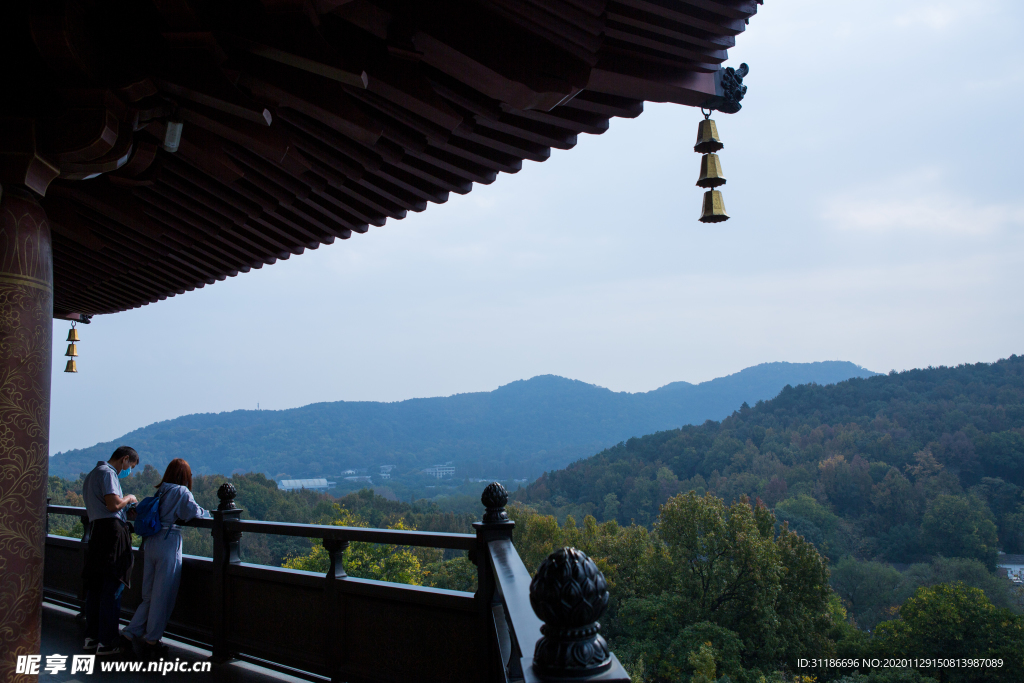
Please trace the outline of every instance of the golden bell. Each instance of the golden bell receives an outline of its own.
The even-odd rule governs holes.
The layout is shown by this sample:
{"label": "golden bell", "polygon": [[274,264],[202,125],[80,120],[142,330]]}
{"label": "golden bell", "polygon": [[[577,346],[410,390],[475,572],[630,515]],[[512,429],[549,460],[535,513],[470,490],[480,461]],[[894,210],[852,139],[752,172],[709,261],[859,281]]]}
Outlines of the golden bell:
{"label": "golden bell", "polygon": [[704,193],[702,214],[699,220],[704,223],[713,223],[720,222],[730,219],[725,210],[724,201],[721,192],[717,190],[709,190]]}
{"label": "golden bell", "polygon": [[80,340],[78,333],[76,328],[71,328],[66,341],[71,342],[79,342]]}
{"label": "golden bell", "polygon": [[710,153],[703,155],[701,163],[700,175],[696,185],[703,188],[712,188],[717,187],[726,183],[722,170],[720,160],[717,154]]}
{"label": "golden bell", "polygon": [[73,359],[67,361],[67,364],[64,372],[69,373],[77,373],[76,363],[77,362]]}
{"label": "golden bell", "polygon": [[724,148],[724,146],[719,137],[715,121],[710,119],[705,119],[699,123],[697,140],[693,151],[704,154],[716,152]]}
{"label": "golden bell", "polygon": [[65,355],[69,357],[78,357],[76,346],[74,343],[68,345],[67,351]]}

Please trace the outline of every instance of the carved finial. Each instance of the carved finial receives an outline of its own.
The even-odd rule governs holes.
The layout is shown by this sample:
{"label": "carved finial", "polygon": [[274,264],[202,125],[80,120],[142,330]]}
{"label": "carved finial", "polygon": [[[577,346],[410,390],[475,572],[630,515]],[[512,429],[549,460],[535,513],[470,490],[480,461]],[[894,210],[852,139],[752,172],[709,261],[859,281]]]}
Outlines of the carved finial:
{"label": "carved finial", "polygon": [[510,522],[509,518],[505,510],[505,506],[508,501],[508,494],[505,488],[499,482],[493,482],[486,487],[481,496],[481,501],[486,509],[483,515],[482,521],[486,524]]}
{"label": "carved finial", "polygon": [[217,492],[217,495],[220,501],[217,509],[221,511],[226,510],[232,510],[236,509],[234,502],[237,492],[236,488],[230,482],[226,482],[220,486]]}
{"label": "carved finial", "polygon": [[543,637],[537,641],[533,662],[533,670],[543,676],[572,678],[593,675],[609,670],[613,660],[606,642],[599,633],[600,625],[598,621],[607,608],[609,597],[605,578],[593,560],[576,548],[562,548],[553,553],[542,563],[530,585],[530,602],[536,614],[544,623],[542,629]]}

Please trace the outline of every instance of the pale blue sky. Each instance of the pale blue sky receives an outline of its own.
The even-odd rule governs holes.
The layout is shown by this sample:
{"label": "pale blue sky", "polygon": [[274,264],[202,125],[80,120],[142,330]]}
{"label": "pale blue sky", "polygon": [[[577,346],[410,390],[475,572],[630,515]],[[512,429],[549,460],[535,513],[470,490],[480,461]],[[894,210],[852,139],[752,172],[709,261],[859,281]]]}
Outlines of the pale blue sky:
{"label": "pale blue sky", "polygon": [[711,226],[699,223],[698,155],[692,152],[700,112],[683,106],[650,104],[637,120],[614,120],[604,136],[581,136],[578,146],[488,185],[354,238],[136,311],[101,317],[82,327],[78,375],[63,374],[67,322],[55,322],[51,452],[93,445],[150,423],[190,413],[256,408],[278,409],[334,400],[393,400],[491,389],[514,380],[549,372],[623,391],[646,391],[676,380],[703,381],[767,361],[850,360],[876,371],[993,360],[1024,351],[1024,198],[1021,191],[1024,3],[1019,1],[867,0],[856,3],[768,0],[730,54],[729,64],[750,63],[749,92],[739,115],[715,115],[726,148],[720,154],[728,182],[722,190],[732,220]]}

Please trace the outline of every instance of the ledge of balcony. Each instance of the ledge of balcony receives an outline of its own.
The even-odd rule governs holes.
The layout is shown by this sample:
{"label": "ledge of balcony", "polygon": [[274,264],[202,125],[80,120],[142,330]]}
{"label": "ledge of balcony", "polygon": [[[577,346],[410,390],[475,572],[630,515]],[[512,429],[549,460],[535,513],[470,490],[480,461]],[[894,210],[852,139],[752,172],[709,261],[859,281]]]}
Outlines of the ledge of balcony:
{"label": "ledge of balcony", "polygon": [[[87,680],[114,680],[126,682],[156,676],[167,683],[198,683],[202,681],[217,681],[221,683],[307,683],[311,680],[322,681],[328,679],[305,676],[300,678],[237,660],[222,664],[213,664],[210,673],[179,672],[134,674],[123,672],[104,674],[100,672],[100,657],[96,662],[93,675],[70,674],[72,655],[84,654],[81,649],[83,628],[77,611],[44,601],[42,613],[42,643],[41,652],[44,666],[47,655],[58,654],[67,655],[67,670],[54,674],[42,674],[43,679],[57,683],[80,683]],[[168,661],[201,662],[209,660],[212,652],[165,637],[162,641],[170,647]]]}
{"label": "ledge of balcony", "polygon": [[[171,660],[212,662],[211,681],[309,680],[354,683],[396,683],[414,680],[424,683],[535,683],[571,680],[576,682],[629,683],[629,677],[597,631],[609,597],[604,577],[593,560],[574,548],[558,549],[542,562],[533,579],[512,544],[513,523],[505,511],[507,491],[495,481],[482,492],[483,520],[473,524],[475,534],[452,534],[262,522],[239,519],[243,511],[234,504],[235,488],[227,482],[217,491],[221,502],[211,519],[187,523],[212,530],[213,558],[184,556],[177,600],[165,633],[175,645]],[[345,550],[351,541],[467,550],[477,569],[477,592],[468,593],[349,577],[345,571]],[[43,593],[48,602],[42,655],[79,653],[83,628],[74,621],[85,597],[81,579],[90,528],[82,539],[47,535]],[[331,559],[325,574],[243,563],[239,551],[243,533],[264,533],[320,539]],[[138,555],[130,587],[121,595],[122,617],[128,617],[141,601],[142,563]],[[85,517],[85,509],[50,505],[48,513]]]}

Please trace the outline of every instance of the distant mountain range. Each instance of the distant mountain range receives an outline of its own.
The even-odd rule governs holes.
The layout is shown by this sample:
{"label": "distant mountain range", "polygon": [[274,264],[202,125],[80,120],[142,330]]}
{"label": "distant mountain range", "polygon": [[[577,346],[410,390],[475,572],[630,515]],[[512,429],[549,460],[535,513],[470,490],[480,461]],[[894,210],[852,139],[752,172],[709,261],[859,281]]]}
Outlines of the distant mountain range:
{"label": "distant mountain range", "polygon": [[725,418],[745,402],[752,404],[775,397],[786,385],[832,384],[854,377],[869,377],[876,374],[849,362],[766,363],[700,384],[675,382],[645,393],[615,392],[583,382],[550,375],[513,382],[492,391],[387,403],[342,401],[277,411],[242,410],[216,414],[195,414],[152,424],[113,441],[53,455],[49,473],[72,478],[109,456],[118,445],[132,445],[146,462],[162,469],[173,457],[187,458],[196,473],[262,472],[273,478],[335,476],[351,468],[375,474],[381,465],[394,465],[392,476],[409,477],[435,464],[452,461],[457,477],[534,478],[634,436]]}

